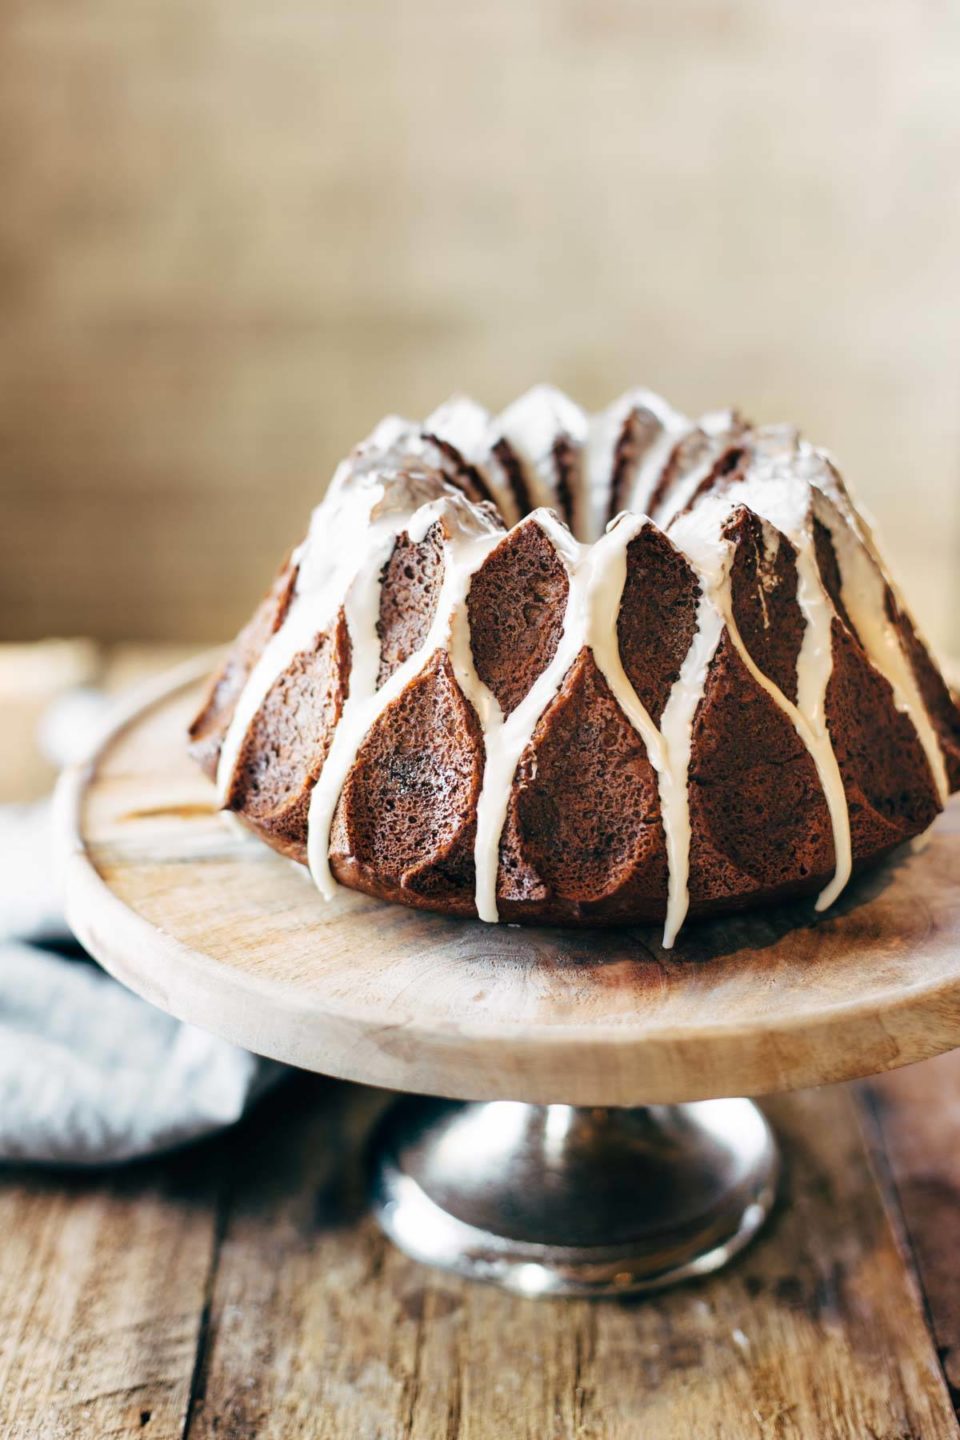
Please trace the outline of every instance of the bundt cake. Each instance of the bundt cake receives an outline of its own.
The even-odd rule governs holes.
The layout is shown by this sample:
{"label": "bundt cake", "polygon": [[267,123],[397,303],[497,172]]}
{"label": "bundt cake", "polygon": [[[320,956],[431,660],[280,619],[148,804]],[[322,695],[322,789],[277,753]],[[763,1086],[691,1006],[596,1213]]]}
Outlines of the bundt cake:
{"label": "bundt cake", "polygon": [[537,387],[495,418],[469,399],[453,398],[421,425],[390,417],[341,464],[300,545],[220,668],[190,732],[193,753],[219,786],[221,801],[277,850],[308,865],[324,897],[341,884],[408,905],[492,921],[590,924],[664,921],[668,947],[686,918],[817,892],[822,910],[840,894],[853,872],[927,829],[960,781],[960,712],[829,458],[786,427],[753,428],[731,411],[690,422],[649,391],[633,391],[593,418],[556,389]]}

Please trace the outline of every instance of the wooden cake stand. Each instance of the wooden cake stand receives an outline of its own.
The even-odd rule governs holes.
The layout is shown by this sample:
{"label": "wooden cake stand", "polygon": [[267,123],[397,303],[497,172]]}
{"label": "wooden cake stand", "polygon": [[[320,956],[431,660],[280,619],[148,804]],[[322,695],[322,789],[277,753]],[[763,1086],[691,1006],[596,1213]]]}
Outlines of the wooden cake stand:
{"label": "wooden cake stand", "polygon": [[404,1250],[422,1260],[530,1293],[600,1294],[652,1288],[720,1267],[756,1233],[774,1201],[778,1153],[767,1122],[747,1096],[861,1076],[916,1061],[960,1044],[960,808],[954,803],[936,825],[923,854],[909,849],[853,886],[831,913],[814,919],[809,903],[690,927],[668,955],[650,928],[592,932],[491,926],[419,913],[343,890],[331,905],[319,898],[307,874],[218,814],[212,787],[186,756],[184,736],[209,659],[140,694],[86,765],[65,774],[59,796],[59,827],[68,848],[65,877],[69,921],[85,945],[116,978],[164,1010],[259,1053],[306,1069],[437,1099],[407,1098],[387,1113],[372,1162],[372,1198],[381,1225]]}

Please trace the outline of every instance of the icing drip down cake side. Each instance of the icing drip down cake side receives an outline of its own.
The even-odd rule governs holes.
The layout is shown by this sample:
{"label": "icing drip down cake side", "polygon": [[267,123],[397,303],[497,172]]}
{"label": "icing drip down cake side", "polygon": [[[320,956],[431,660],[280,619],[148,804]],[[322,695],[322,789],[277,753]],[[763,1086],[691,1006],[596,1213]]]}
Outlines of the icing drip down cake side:
{"label": "icing drip down cake side", "polygon": [[960,783],[960,712],[830,459],[788,427],[752,428],[731,411],[688,421],[651,392],[634,391],[592,417],[559,391],[538,386],[496,418],[465,397],[449,401],[421,425],[390,417],[341,464],[301,543],[226,658],[190,731],[192,752],[218,785],[222,802],[277,850],[308,865],[323,896],[344,885],[404,904],[490,921],[591,924],[662,921],[669,946],[686,918],[810,894],[825,909],[856,871],[927,828]]}

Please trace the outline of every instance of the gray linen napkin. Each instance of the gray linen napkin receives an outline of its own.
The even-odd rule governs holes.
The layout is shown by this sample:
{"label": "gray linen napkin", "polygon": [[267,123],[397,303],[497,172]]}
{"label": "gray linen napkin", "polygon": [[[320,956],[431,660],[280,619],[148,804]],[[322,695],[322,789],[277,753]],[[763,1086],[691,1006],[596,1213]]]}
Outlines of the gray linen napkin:
{"label": "gray linen napkin", "polygon": [[[57,894],[49,801],[37,805],[0,808],[0,1160],[90,1165],[117,1162],[166,1150],[229,1126],[285,1070],[191,1026],[178,1022],[127,991],[82,956],[67,930]],[[83,753],[103,720],[103,702],[87,692],[58,701],[42,728],[45,747],[60,764]]]}

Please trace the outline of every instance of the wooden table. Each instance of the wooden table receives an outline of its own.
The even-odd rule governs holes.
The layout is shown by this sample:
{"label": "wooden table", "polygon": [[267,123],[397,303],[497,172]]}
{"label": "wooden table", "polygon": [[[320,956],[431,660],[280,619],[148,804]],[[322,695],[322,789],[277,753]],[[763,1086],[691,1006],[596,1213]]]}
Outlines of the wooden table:
{"label": "wooden table", "polygon": [[[785,1146],[788,1199],[761,1240],[729,1272],[653,1299],[602,1303],[525,1301],[424,1270],[391,1248],[363,1213],[360,1159],[364,1137],[386,1097],[358,1087],[295,1074],[230,1135],[172,1158],[101,1175],[0,1171],[0,1435],[15,1440],[59,1440],[63,1437],[315,1437],[319,1440],[675,1440],[813,1437],[901,1440],[960,1436],[960,1056],[959,1052],[870,1082],[793,1094],[766,1106]],[[25,661],[0,652],[5,775],[37,789],[46,777],[15,717],[16,675]],[[81,667],[112,684],[156,664],[156,656],[126,651],[107,659],[87,653]],[[78,675],[78,655],[59,651],[47,657],[50,690]],[[34,676],[23,704],[36,708],[45,692]]]}

